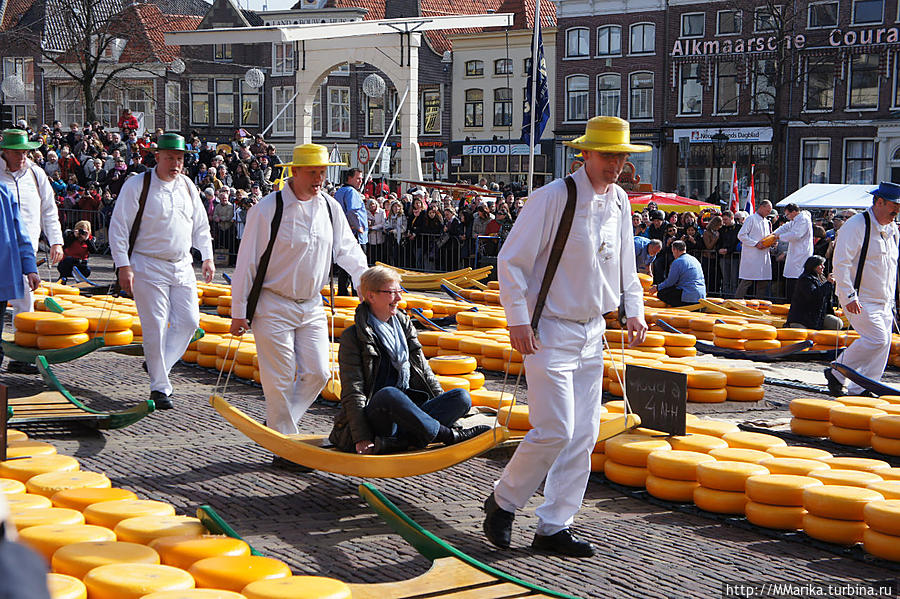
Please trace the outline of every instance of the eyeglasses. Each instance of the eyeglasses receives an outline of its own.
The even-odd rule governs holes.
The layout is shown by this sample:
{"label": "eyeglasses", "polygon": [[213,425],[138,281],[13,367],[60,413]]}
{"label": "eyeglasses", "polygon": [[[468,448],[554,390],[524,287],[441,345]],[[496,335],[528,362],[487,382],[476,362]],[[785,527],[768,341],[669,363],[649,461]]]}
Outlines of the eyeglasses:
{"label": "eyeglasses", "polygon": [[378,290],[379,293],[389,294],[393,296],[402,296],[403,291],[398,289],[396,290],[389,289],[386,289],[382,290]]}

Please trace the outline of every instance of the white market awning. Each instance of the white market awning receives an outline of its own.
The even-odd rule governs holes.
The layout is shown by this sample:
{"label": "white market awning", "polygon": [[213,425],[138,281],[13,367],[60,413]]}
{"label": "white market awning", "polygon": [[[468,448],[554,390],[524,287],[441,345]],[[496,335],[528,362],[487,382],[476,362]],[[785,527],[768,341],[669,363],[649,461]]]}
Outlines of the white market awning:
{"label": "white market awning", "polygon": [[800,208],[811,209],[836,209],[847,208],[864,209],[872,204],[873,196],[868,192],[878,187],[874,185],[821,184],[807,184],[777,203],[777,207],[782,207],[790,203],[796,203]]}

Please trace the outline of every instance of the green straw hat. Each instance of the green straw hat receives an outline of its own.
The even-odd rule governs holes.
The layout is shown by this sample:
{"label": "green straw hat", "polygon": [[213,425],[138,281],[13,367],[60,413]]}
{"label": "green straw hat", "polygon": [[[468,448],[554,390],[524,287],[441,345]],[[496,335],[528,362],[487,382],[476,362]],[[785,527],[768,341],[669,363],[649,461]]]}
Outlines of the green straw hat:
{"label": "green straw hat", "polygon": [[25,150],[31,150],[40,146],[42,142],[32,142],[28,141],[28,135],[26,131],[19,129],[7,129],[2,132],[2,141],[0,141],[0,149]]}
{"label": "green straw hat", "polygon": [[184,152],[186,151],[185,142],[184,138],[180,135],[175,133],[165,133],[160,135],[157,141],[155,149],[158,151],[163,150],[174,150]]}

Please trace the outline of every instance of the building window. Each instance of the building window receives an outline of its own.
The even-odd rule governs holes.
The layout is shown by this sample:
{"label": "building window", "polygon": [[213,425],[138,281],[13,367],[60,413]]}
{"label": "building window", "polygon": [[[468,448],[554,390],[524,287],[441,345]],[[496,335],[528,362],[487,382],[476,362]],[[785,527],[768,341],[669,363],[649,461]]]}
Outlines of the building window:
{"label": "building window", "polygon": [[465,72],[466,76],[470,77],[479,76],[483,76],[484,72],[484,65],[483,61],[479,60],[470,60],[465,63]]}
{"label": "building window", "polygon": [[738,94],[737,71],[737,63],[731,62],[721,62],[717,64],[716,83],[716,114],[734,114],[738,112]]}
{"label": "building window", "polygon": [[57,119],[61,121],[65,127],[72,123],[81,123],[84,117],[80,89],[73,85],[63,85],[56,88],[56,107],[55,112]]}
{"label": "building window", "polygon": [[599,27],[597,30],[597,56],[616,56],[621,55],[621,27],[617,25]]}
{"label": "building window", "polygon": [[652,72],[639,72],[630,74],[630,95],[629,118],[634,119],[652,119],[653,115],[653,98],[654,76]]}
{"label": "building window", "polygon": [[350,135],[350,91],[349,87],[328,87],[328,131],[329,135]]}
{"label": "building window", "polygon": [[494,114],[493,123],[495,127],[510,127],[512,124],[512,99],[511,88],[498,88],[494,90]]}
{"label": "building window", "polygon": [[830,140],[802,140],[801,145],[801,157],[802,169],[800,186],[812,183],[827,183],[830,179]]}
{"label": "building window", "polygon": [[145,122],[149,125],[153,124],[154,107],[156,103],[152,85],[129,85],[124,92],[124,105],[129,108],[132,112],[143,113],[145,118]]}
{"label": "building window", "polygon": [[531,57],[529,57],[524,59],[523,64],[523,73],[526,77],[527,76],[532,72],[531,66],[532,62],[531,61]]}
{"label": "building window", "polygon": [[465,91],[465,127],[483,127],[483,89],[469,89]]}
{"label": "building window", "polygon": [[651,54],[655,52],[655,25],[651,23],[640,23],[631,26],[630,33],[630,47],[629,49],[631,54]]}
{"label": "building window", "polygon": [[584,75],[571,75],[566,80],[566,121],[584,121],[588,120],[589,86],[589,78]]}
{"label": "building window", "polygon": [[165,86],[165,127],[167,131],[177,131],[181,130],[181,102],[180,91],[181,93],[180,83],[176,82],[168,82]]}
{"label": "building window", "polygon": [[835,61],[831,58],[818,60],[808,59],[806,69],[806,111],[832,111],[834,106],[835,78]]}
{"label": "building window", "polygon": [[742,13],[738,10],[725,10],[717,12],[717,35],[731,35],[741,33],[742,27]]}
{"label": "building window", "polygon": [[260,124],[261,89],[257,88],[251,88],[242,80],[240,84],[241,102],[241,124],[247,126],[254,126],[258,127]]}
{"label": "building window", "polygon": [[566,57],[571,58],[581,58],[589,56],[589,33],[587,28],[573,28],[566,31]]}
{"label": "building window", "polygon": [[190,118],[191,124],[202,125],[209,125],[210,105],[208,89],[208,81],[204,79],[194,79],[190,81],[190,93],[191,111]]}
{"label": "building window", "polygon": [[385,122],[384,96],[370,97],[361,94],[360,97],[366,97],[366,135],[371,136],[380,136],[384,134]]}
{"label": "building window", "polygon": [[234,81],[230,79],[224,80],[215,80],[215,121],[216,125],[234,125]]}
{"label": "building window", "polygon": [[274,115],[281,114],[274,121],[272,130],[274,135],[295,135],[295,119],[294,86],[272,87],[273,101],[272,109]]}
{"label": "building window", "polygon": [[599,116],[620,116],[621,94],[621,76],[618,74],[607,74],[598,76],[597,81],[597,112]]}
{"label": "building window", "polygon": [[430,89],[422,91],[422,134],[441,134],[441,98],[439,89]]}
{"label": "building window", "polygon": [[214,44],[214,61],[233,61],[232,45],[230,44]]}
{"label": "building window", "polygon": [[808,28],[821,28],[836,27],[838,22],[838,12],[839,4],[836,0],[829,2],[823,2],[811,4],[808,9]]}
{"label": "building window", "polygon": [[25,103],[30,104],[34,103],[34,62],[33,58],[16,57],[9,58],[3,58],[3,78],[18,75],[23,81],[25,85],[25,92],[24,96],[13,98],[4,98],[7,103]]}
{"label": "building window", "polygon": [[312,116],[312,134],[322,136],[322,89],[320,85],[316,90],[313,103]]}
{"label": "building window", "polygon": [[879,54],[858,54],[851,56],[850,65],[850,80],[848,94],[848,109],[873,109],[878,107],[878,80]]}
{"label": "building window", "polygon": [[777,7],[770,7],[759,7],[755,9],[754,16],[754,32],[770,32],[775,31],[778,27],[778,18],[780,11]]}
{"label": "building window", "polygon": [[679,114],[692,115],[702,114],[702,106],[703,90],[700,81],[700,65],[696,63],[680,64],[681,83],[680,88],[680,107]]}
{"label": "building window", "polygon": [[687,13],[681,15],[681,37],[703,37],[705,30],[705,13]]}
{"label": "building window", "polygon": [[513,72],[513,66],[512,59],[504,58],[502,59],[494,60],[494,75],[511,75]]}
{"label": "building window", "polygon": [[775,62],[771,59],[758,59],[755,63],[753,83],[752,108],[754,112],[772,112],[774,106],[775,92]]}
{"label": "building window", "polygon": [[844,182],[847,184],[873,184],[875,172],[874,154],[875,144],[874,140],[845,140],[845,173]]}
{"label": "building window", "polygon": [[272,44],[273,57],[272,60],[272,75],[277,76],[292,75],[295,69],[295,42],[277,42]]}
{"label": "building window", "polygon": [[[119,112],[118,108],[119,104],[115,90],[111,86],[107,86],[102,93],[94,98],[94,104],[96,116],[100,123],[107,127],[116,127],[118,122]],[[144,123],[152,127],[152,123],[147,123],[145,119]]]}
{"label": "building window", "polygon": [[[387,101],[387,110],[386,114],[389,118],[386,125],[390,125],[390,121],[397,112],[399,103],[399,92],[394,88],[389,88],[387,92],[388,96]],[[393,126],[391,129],[390,134],[395,135],[401,135],[401,128],[399,116],[394,122]]]}
{"label": "building window", "polygon": [[893,57],[894,72],[893,75],[893,103],[892,108],[900,108],[900,52],[896,52]]}
{"label": "building window", "polygon": [[874,24],[882,22],[883,6],[883,0],[853,0],[852,22],[854,25],[863,24]]}

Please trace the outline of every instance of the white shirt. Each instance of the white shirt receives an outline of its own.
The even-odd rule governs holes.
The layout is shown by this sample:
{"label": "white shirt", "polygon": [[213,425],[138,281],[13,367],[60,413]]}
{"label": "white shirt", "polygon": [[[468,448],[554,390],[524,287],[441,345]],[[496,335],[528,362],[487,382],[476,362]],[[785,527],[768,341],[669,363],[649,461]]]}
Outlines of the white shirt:
{"label": "white shirt", "polygon": [[142,175],[131,176],[125,181],[117,198],[109,226],[109,239],[111,254],[117,267],[131,265],[128,254],[128,244],[131,228],[138,210],[144,176],[152,177],[138,235],[132,251],[170,262],[179,262],[190,259],[190,248],[195,246],[200,252],[203,260],[212,259],[213,253],[207,213],[200,200],[198,190],[185,175],[179,175],[169,183],[158,178],[155,167]]}
{"label": "white shirt", "polygon": [[892,222],[886,225],[879,225],[870,207],[866,210],[870,218],[870,238],[858,295],[853,286],[858,268],[865,228],[864,213],[858,213],[846,221],[837,233],[833,258],[833,271],[836,283],[836,293],[842,307],[858,298],[860,302],[891,306],[894,301],[897,271],[899,232],[896,224]]}
{"label": "white shirt", "polygon": [[63,244],[63,239],[54,192],[44,171],[30,160],[26,160],[25,167],[16,172],[11,172],[5,160],[0,157],[0,182],[6,184],[17,200],[19,205],[20,218],[25,225],[32,245],[36,253],[42,229],[51,245]]}
{"label": "white shirt", "polygon": [[[618,308],[620,301],[620,281],[624,284],[626,315],[643,317],[643,292],[636,273],[630,206],[626,192],[616,185],[611,185],[606,194],[596,194],[583,167],[573,174],[578,193],[575,214],[569,236],[546,300],[542,316],[581,321],[597,318]],[[509,326],[529,324],[534,309],[557,229],[567,198],[566,184],[561,178],[535,191],[522,209],[498,256],[498,274],[502,302]]]}
{"label": "white shirt", "polygon": [[779,237],[779,241],[784,241],[789,243],[784,269],[784,277],[789,278],[799,278],[803,273],[803,268],[806,260],[813,255],[812,222],[808,211],[802,210],[791,220],[779,227],[775,232]]}
{"label": "white shirt", "polygon": [[772,280],[771,260],[769,248],[759,249],[755,247],[758,242],[771,233],[771,226],[768,220],[755,212],[745,220],[738,234],[738,238],[742,245],[739,272],[739,278],[745,280]]}
{"label": "white shirt", "polygon": [[[334,261],[351,275],[356,286],[361,275],[368,267],[365,255],[350,229],[342,209],[335,199],[323,192],[308,201],[298,200],[287,181],[282,191],[284,205],[281,221],[262,288],[290,299],[304,301],[318,296],[328,279],[328,273],[333,255]],[[232,318],[245,318],[247,301],[260,260],[268,244],[275,210],[277,192],[269,194],[247,212],[247,218],[232,280]],[[327,203],[331,206],[331,223]]]}

